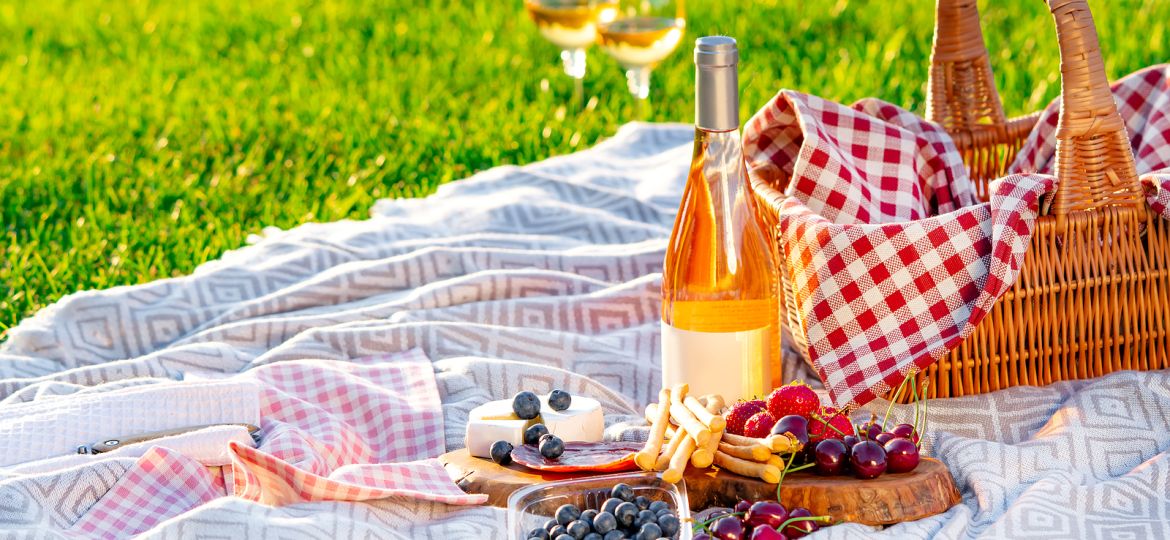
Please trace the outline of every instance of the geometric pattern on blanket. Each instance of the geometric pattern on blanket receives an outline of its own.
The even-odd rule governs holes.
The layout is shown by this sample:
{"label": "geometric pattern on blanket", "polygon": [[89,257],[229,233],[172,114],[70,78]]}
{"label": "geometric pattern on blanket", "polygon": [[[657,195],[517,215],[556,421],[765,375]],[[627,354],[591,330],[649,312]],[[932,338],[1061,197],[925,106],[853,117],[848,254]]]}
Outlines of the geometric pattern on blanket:
{"label": "geometric pattern on blanket", "polygon": [[[500,167],[444,186],[430,199],[381,201],[370,220],[306,225],[287,231],[269,231],[254,244],[199,268],[193,275],[130,287],[75,293],[11,330],[9,341],[0,345],[0,398],[20,394],[24,400],[47,399],[41,388],[99,391],[110,382],[191,379],[194,373],[232,373],[311,358],[341,363],[419,348],[431,359],[442,409],[445,447],[460,448],[469,409],[527,388],[541,393],[557,387],[601,400],[613,432],[641,416],[638,409],[655,398],[660,384],[658,294],[663,253],[690,159],[693,125],[631,124],[594,149],[522,167]],[[1170,372],[1118,373],[1105,378],[932,402],[927,448],[955,473],[965,499],[947,514],[881,530],[844,524],[820,531],[816,538],[1020,538],[1061,538],[1133,532],[1135,537],[1170,537],[1170,512],[1164,495],[1170,475]],[[476,539],[505,537],[505,512],[496,508],[446,505],[399,497],[365,501],[324,501],[272,506],[238,497],[219,497],[152,526],[141,537],[174,539],[201,536],[258,539],[278,537],[335,540],[339,538]],[[59,538],[123,478],[135,459],[112,458],[65,470],[17,476],[0,471],[0,522],[7,531]],[[1148,419],[1149,425],[1112,420],[1118,395],[1143,405],[1121,413]],[[894,405],[893,416],[905,419],[910,409]],[[885,414],[880,399],[868,407]],[[1053,497],[1047,486],[1064,482]]]}

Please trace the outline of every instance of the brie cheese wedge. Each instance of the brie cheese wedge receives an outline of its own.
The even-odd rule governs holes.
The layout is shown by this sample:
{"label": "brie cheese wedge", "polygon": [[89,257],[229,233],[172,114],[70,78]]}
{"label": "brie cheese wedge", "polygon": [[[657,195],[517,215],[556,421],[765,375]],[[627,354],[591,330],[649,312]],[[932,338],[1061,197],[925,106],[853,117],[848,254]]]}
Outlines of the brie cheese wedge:
{"label": "brie cheese wedge", "polygon": [[598,400],[582,396],[573,396],[569,408],[563,411],[555,411],[548,405],[548,395],[540,396],[541,414],[534,419],[524,420],[516,416],[512,410],[512,399],[491,401],[475,408],[470,412],[465,432],[465,444],[470,454],[477,457],[490,458],[490,448],[496,441],[503,440],[515,446],[522,446],[524,432],[528,427],[537,423],[543,423],[551,433],[566,441],[596,442],[601,440],[604,429],[604,417]]}

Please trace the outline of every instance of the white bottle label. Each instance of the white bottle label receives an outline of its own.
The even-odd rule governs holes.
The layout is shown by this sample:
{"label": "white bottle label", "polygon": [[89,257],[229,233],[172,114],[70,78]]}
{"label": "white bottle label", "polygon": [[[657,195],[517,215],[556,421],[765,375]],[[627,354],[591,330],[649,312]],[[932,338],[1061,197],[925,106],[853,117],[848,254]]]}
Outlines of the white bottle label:
{"label": "white bottle label", "polygon": [[663,361],[663,386],[668,388],[685,382],[690,388],[689,393],[697,396],[712,393],[721,395],[727,403],[757,397],[770,386],[771,380],[770,370],[767,361],[760,361],[769,357],[767,327],[737,332],[698,332],[679,329],[662,322],[661,326]]}

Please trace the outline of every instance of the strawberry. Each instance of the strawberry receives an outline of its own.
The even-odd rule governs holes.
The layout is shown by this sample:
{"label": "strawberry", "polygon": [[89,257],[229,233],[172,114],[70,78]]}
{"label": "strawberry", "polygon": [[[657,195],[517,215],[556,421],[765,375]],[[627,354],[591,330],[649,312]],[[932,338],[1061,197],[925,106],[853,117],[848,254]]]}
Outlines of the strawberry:
{"label": "strawberry", "polygon": [[789,415],[800,415],[811,422],[813,413],[817,412],[821,407],[820,398],[809,386],[802,381],[795,381],[775,389],[767,398],[767,409],[773,417],[778,418]]}
{"label": "strawberry", "polygon": [[[821,419],[814,418],[809,422],[809,441],[816,442],[826,438],[841,439],[846,435],[852,435],[854,430],[849,417],[847,414],[831,406],[827,406],[820,409],[817,414]],[[820,419],[828,420],[828,425],[823,421]]]}
{"label": "strawberry", "polygon": [[776,419],[771,414],[766,411],[760,411],[748,419],[744,427],[744,431],[743,435],[747,437],[763,438],[768,436],[776,422]]}
{"label": "strawberry", "polygon": [[765,409],[765,406],[761,400],[755,400],[751,401],[739,401],[732,405],[728,411],[724,415],[726,422],[726,431],[735,435],[743,436],[745,424],[752,416]]}

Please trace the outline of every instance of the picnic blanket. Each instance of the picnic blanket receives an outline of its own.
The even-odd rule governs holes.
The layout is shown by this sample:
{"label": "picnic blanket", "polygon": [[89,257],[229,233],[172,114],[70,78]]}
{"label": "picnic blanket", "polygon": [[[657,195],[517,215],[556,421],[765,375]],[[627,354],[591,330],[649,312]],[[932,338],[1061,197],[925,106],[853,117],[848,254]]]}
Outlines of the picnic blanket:
{"label": "picnic blanket", "polygon": [[[346,474],[355,466],[421,462],[462,445],[466,416],[473,406],[523,390],[543,392],[555,387],[599,399],[606,411],[609,437],[638,438],[639,410],[656,397],[659,384],[659,271],[689,161],[693,131],[690,125],[630,124],[593,149],[522,167],[500,167],[445,186],[427,199],[381,201],[368,219],[267,230],[250,245],[202,266],[188,277],[70,295],[12,329],[0,349],[0,416],[25,404],[121,393],[150,386],[161,392],[216,381],[254,381],[267,417],[289,408],[261,431],[274,437],[278,428],[311,442],[312,454],[299,457],[272,446],[231,445],[241,456],[294,465],[298,472],[268,476],[268,467],[240,467],[256,475],[255,490],[235,489],[238,479],[162,446],[137,455],[101,457],[62,468],[0,468],[0,529],[7,535],[50,538],[111,537],[183,538],[202,535],[238,538],[505,538],[505,511],[466,503],[451,492],[439,503],[412,492],[303,496],[299,489],[318,482],[359,488],[411,477],[391,473],[380,478]],[[1167,537],[1170,529],[1170,372],[1118,373],[1106,378],[931,402],[925,449],[948,465],[963,493],[963,502],[943,515],[882,530],[850,524],[829,527],[815,537],[956,538]],[[359,429],[382,425],[381,411],[436,413],[416,429],[387,433]],[[379,407],[363,410],[351,396],[385,395]],[[817,378],[795,360],[786,366],[788,377]],[[911,409],[895,405],[892,418],[907,419]],[[166,491],[142,492],[137,486],[165,486]],[[407,438],[396,451],[389,438]],[[879,399],[869,406],[884,413]]]}

